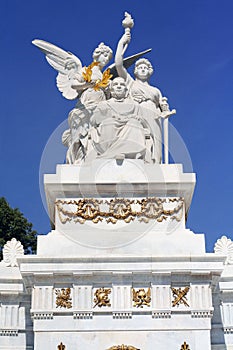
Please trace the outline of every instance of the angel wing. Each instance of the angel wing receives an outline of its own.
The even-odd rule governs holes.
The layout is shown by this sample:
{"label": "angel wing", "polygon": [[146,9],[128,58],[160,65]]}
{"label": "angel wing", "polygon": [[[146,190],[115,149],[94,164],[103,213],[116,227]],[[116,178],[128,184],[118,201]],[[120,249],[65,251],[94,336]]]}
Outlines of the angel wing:
{"label": "angel wing", "polygon": [[40,49],[45,55],[47,61],[54,69],[58,71],[58,74],[56,80],[57,86],[59,90],[65,98],[72,100],[78,97],[78,92],[72,88],[72,80],[75,75],[79,75],[79,73],[81,77],[82,65],[80,59],[70,52],[68,52],[48,42],[36,39],[31,42]]}
{"label": "angel wing", "polygon": [[[135,61],[144,55],[150,52],[153,49],[148,49],[143,51],[128,57],[124,58],[123,61],[124,66],[126,69],[133,65]],[[110,72],[112,76],[112,80],[113,79],[119,76],[118,75],[116,68],[115,63],[114,63],[107,68],[110,69]]]}

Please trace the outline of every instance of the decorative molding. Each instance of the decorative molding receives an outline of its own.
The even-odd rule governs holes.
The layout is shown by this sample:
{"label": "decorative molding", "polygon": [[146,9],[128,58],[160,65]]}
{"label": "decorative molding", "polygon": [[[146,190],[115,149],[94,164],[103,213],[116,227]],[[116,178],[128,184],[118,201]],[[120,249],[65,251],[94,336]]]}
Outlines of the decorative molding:
{"label": "decorative molding", "polygon": [[191,317],[194,318],[212,318],[213,314],[213,310],[201,311],[197,311],[197,310],[195,311],[191,311]]}
{"label": "decorative molding", "polygon": [[77,311],[73,312],[73,318],[76,319],[92,319],[93,317],[93,313],[89,311]]}
{"label": "decorative molding", "polygon": [[6,329],[0,329],[0,336],[18,336],[18,330]]}
{"label": "decorative molding", "polygon": [[171,287],[172,292],[173,294],[174,300],[172,302],[172,307],[179,306],[182,304],[187,307],[189,307],[186,296],[190,289],[190,287],[186,286],[188,287],[182,288],[175,288]]}
{"label": "decorative molding", "polygon": [[233,332],[233,326],[227,326],[229,327],[224,327],[224,333],[227,334],[232,334]]}
{"label": "decorative molding", "polygon": [[221,238],[216,241],[214,248],[214,252],[219,255],[227,255],[226,264],[233,264],[233,241],[225,236],[222,236]]}
{"label": "decorative molding", "polygon": [[183,214],[184,199],[180,197],[178,198],[164,198],[151,197],[147,198],[137,199],[133,200],[124,198],[117,198],[109,200],[102,200],[91,198],[85,198],[77,200],[68,200],[58,199],[55,203],[60,221],[64,224],[68,222],[71,222],[84,224],[87,220],[96,223],[104,220],[108,223],[116,224],[118,220],[122,220],[127,223],[128,223],[137,219],[141,222],[147,223],[151,220],[156,220],[157,222],[161,222],[169,218],[172,220],[181,221]]}
{"label": "decorative molding", "polygon": [[165,319],[166,318],[171,318],[171,311],[169,310],[165,311],[152,311],[152,318],[161,318]]}
{"label": "decorative molding", "polygon": [[132,298],[134,303],[133,305],[134,307],[138,307],[143,308],[143,306],[146,306],[150,307],[151,297],[151,288],[147,288],[147,293],[144,288],[141,288],[137,290],[136,291],[133,287],[132,290]]}
{"label": "decorative molding", "polygon": [[110,307],[111,305],[110,301],[109,294],[111,294],[111,289],[109,288],[100,288],[96,290],[94,296],[95,294],[94,303],[95,303],[93,307],[94,309],[96,306],[101,307],[106,307],[106,306]]}
{"label": "decorative molding", "polygon": [[13,238],[5,244],[3,248],[3,260],[7,267],[16,267],[18,266],[17,262],[17,258],[23,256],[24,254],[24,250],[23,246],[20,241],[18,241],[14,238]]}
{"label": "decorative molding", "polygon": [[131,319],[132,317],[132,312],[116,311],[114,311],[113,314],[113,318],[116,319]]}
{"label": "decorative molding", "polygon": [[71,289],[69,288],[63,288],[59,289],[55,289],[56,299],[56,307],[65,308],[72,308],[72,302],[71,293]]}
{"label": "decorative molding", "polygon": [[51,319],[49,320],[53,319],[53,313],[51,312],[31,312],[31,315],[32,319],[37,320],[47,320]]}

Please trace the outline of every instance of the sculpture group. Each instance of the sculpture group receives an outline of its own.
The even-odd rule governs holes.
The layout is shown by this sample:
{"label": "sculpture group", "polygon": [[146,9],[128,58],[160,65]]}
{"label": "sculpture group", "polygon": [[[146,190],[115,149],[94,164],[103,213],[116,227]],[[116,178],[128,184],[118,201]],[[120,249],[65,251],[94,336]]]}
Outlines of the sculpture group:
{"label": "sculpture group", "polygon": [[[74,109],[69,113],[68,120],[69,128],[63,133],[62,142],[68,148],[66,158],[67,164],[78,164],[98,158],[122,159],[126,158],[135,159],[141,159],[147,163],[162,163],[162,145],[164,141],[165,162],[168,162],[168,117],[176,112],[174,110],[170,111],[166,97],[163,97],[159,89],[150,85],[149,80],[153,72],[153,68],[149,60],[140,57],[149,50],[124,59],[125,52],[131,40],[131,29],[135,23],[129,14],[125,12],[125,17],[122,23],[125,31],[118,43],[115,55],[115,63],[102,72],[103,68],[109,63],[113,55],[112,50],[102,42],[93,52],[93,62],[87,67],[83,67],[80,59],[71,53],[63,50],[54,45],[41,40],[34,40],[33,44],[39,47],[45,54],[49,64],[58,71],[57,80],[57,87],[66,99],[77,99],[77,103]],[[127,72],[127,68],[135,62],[134,78]],[[164,137],[162,135],[162,120],[164,121],[163,126]]]}

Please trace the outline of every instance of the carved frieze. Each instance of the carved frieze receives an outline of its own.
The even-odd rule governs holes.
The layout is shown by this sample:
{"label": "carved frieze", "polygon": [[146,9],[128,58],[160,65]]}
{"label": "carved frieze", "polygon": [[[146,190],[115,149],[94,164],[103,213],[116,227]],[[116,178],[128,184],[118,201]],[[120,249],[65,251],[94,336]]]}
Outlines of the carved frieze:
{"label": "carved frieze", "polygon": [[151,220],[156,220],[157,222],[161,222],[169,218],[176,221],[181,221],[183,214],[184,199],[180,197],[178,198],[165,198],[149,197],[151,198],[134,199],[120,198],[116,198],[109,200],[103,200],[91,198],[86,198],[75,200],[67,200],[59,199],[55,202],[59,218],[62,223],[72,222],[84,224],[87,220],[96,223],[103,221],[114,224],[119,220],[121,220],[128,223],[136,219],[141,222],[147,223]]}

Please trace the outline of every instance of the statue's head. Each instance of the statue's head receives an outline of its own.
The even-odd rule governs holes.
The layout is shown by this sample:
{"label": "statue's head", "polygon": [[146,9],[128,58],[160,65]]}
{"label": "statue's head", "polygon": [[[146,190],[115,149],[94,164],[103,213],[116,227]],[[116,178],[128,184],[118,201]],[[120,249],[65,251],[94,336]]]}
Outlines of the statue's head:
{"label": "statue's head", "polygon": [[153,73],[153,69],[152,65],[148,59],[142,58],[138,60],[137,60],[135,64],[134,74],[137,79],[144,81],[148,80]]}
{"label": "statue's head", "polygon": [[105,45],[102,41],[94,51],[93,54],[93,60],[99,62],[101,67],[103,67],[111,60],[113,53],[110,47],[106,45]]}
{"label": "statue's head", "polygon": [[126,97],[127,91],[126,83],[124,79],[120,77],[116,77],[111,83],[110,89],[111,93],[111,96],[117,99],[124,99]]}

